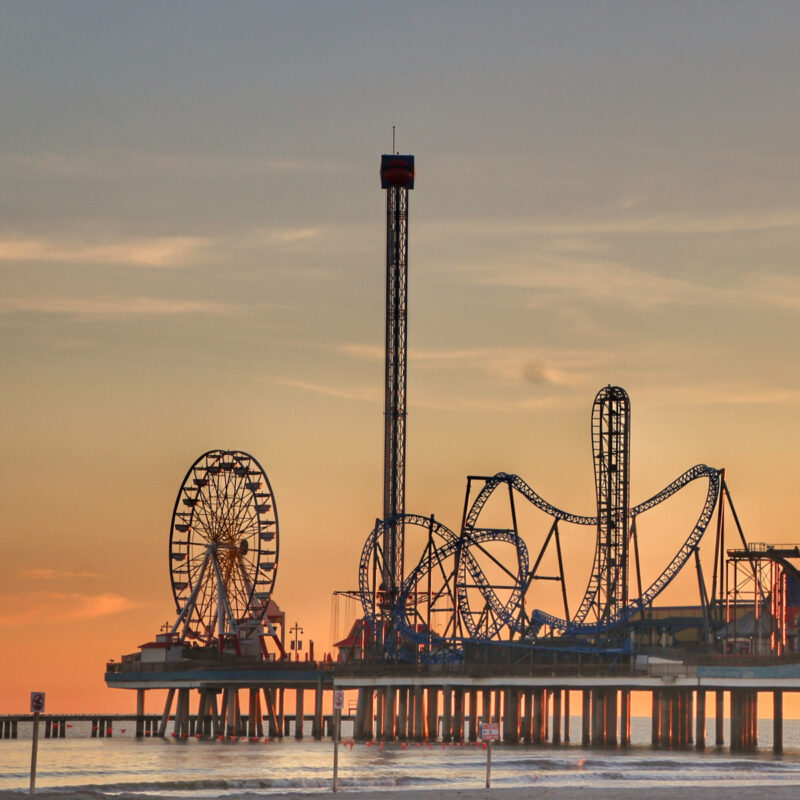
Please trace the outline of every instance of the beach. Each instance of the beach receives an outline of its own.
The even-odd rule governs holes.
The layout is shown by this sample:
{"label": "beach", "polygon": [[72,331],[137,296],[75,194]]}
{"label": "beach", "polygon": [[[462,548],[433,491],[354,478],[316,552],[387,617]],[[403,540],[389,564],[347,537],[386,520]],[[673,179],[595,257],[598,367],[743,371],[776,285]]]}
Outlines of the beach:
{"label": "beach", "polygon": [[[786,720],[786,753],[776,756],[767,746],[752,753],[731,754],[726,748],[657,750],[646,744],[650,729],[647,718],[633,718],[632,732],[635,744],[627,748],[588,749],[577,746],[496,746],[491,755],[491,790],[485,789],[487,751],[474,745],[404,743],[344,746],[339,749],[339,797],[426,800],[457,798],[464,800],[539,798],[546,800],[676,800],[680,798],[712,800],[779,800],[797,797],[800,775],[800,721]],[[332,798],[332,745],[330,741],[225,742],[194,740],[136,739],[131,731],[108,738],[90,738],[88,732],[76,727],[68,738],[40,740],[36,793],[55,800],[248,800]],[[0,800],[17,800],[28,793],[31,746],[29,738],[3,741],[0,747]],[[761,735],[768,746],[769,721],[762,721]]]}
{"label": "beach", "polygon": [[[376,797],[382,800],[498,800],[604,800],[698,800],[707,800],[713,794],[714,800],[749,800],[757,792],[759,800],[796,800],[797,786],[777,786],[755,787],[751,785],[736,788],[685,786],[650,787],[644,792],[639,788],[588,789],[575,787],[544,787],[450,790],[446,789],[426,790],[337,792],[291,792],[283,794],[271,794],[269,798],[281,798],[285,800],[334,800],[343,797],[359,800]],[[52,800],[98,800],[109,797],[109,793],[90,791],[75,793],[44,790],[38,793]],[[164,794],[148,795],[137,793],[112,794],[115,800],[163,800]],[[225,800],[255,800],[265,795],[253,792],[244,792],[240,794],[224,793]],[[0,791],[0,800],[18,800],[30,796],[27,791]],[[107,792],[113,792],[113,787],[107,787]]]}

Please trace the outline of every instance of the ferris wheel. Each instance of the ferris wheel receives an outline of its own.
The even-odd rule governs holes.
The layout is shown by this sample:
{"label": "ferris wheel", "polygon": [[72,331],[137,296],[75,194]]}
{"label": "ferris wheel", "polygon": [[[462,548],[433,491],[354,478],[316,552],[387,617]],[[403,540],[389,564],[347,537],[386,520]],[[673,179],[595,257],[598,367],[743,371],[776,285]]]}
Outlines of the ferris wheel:
{"label": "ferris wheel", "polygon": [[183,641],[189,640],[204,646],[218,644],[221,650],[226,641],[233,641],[238,649],[239,642],[259,636],[276,577],[279,546],[278,518],[273,492],[265,471],[254,457],[241,451],[212,450],[200,456],[188,470],[177,496],[173,513],[169,546],[171,584],[178,617],[171,631]]}

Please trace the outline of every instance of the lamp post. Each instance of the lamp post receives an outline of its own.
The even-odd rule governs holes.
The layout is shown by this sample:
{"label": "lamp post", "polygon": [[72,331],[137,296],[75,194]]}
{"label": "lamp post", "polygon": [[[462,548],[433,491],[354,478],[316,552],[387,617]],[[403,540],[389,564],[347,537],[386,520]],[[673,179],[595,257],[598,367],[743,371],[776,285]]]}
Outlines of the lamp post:
{"label": "lamp post", "polygon": [[295,635],[291,642],[291,649],[295,651],[295,661],[299,660],[298,654],[302,647],[302,641],[298,637],[299,635],[304,633],[303,627],[302,629],[296,621],[294,625],[289,632]]}

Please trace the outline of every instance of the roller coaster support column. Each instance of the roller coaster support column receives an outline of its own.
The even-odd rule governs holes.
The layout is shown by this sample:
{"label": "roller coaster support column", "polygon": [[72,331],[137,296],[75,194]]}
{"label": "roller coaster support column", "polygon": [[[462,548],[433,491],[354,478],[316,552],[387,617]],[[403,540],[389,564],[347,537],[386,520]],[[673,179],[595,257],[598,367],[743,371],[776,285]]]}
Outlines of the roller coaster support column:
{"label": "roller coaster support column", "polygon": [[783,753],[783,691],[773,691],[773,751],[776,753]]}
{"label": "roller coaster support column", "polygon": [[564,731],[563,740],[565,744],[570,742],[570,690],[566,689],[564,692]]}

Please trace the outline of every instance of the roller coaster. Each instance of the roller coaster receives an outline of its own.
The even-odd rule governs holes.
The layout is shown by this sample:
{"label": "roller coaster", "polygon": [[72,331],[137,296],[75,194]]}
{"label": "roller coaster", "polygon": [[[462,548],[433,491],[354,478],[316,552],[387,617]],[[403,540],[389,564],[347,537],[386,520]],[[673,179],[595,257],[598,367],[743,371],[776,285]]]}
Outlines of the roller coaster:
{"label": "roller coaster", "polygon": [[[730,509],[740,546],[748,547],[725,481],[724,470],[701,464],[691,467],[657,493],[635,506],[629,505],[630,404],[626,391],[609,385],[598,392],[593,404],[592,429],[597,515],[589,516],[566,512],[549,503],[519,476],[503,472],[490,476],[468,476],[461,530],[457,534],[432,516],[401,514],[390,520],[377,520],[364,545],[359,564],[359,594],[366,624],[375,632],[376,643],[388,652],[426,658],[459,657],[467,644],[502,642],[535,648],[584,649],[597,653],[629,646],[631,622],[645,618],[653,603],[692,560],[697,568],[699,603],[706,625],[724,623],[725,566],[725,508]],[[639,518],[697,481],[704,482],[705,494],[695,522],[669,562],[648,585],[643,585],[637,528]],[[570,615],[562,545],[566,524],[596,529],[594,557],[586,587],[576,611]],[[401,532],[404,540],[422,539],[422,557],[403,579],[399,591],[388,591],[390,577],[383,548],[388,527]],[[517,522],[520,502],[540,511],[548,520],[548,533],[533,559]],[[506,496],[511,524],[505,528],[481,524],[490,499]],[[561,614],[536,607],[538,586],[547,580],[555,582],[560,590]],[[700,560],[700,545],[710,528],[715,529],[712,586],[709,594]],[[557,564],[555,575],[544,573],[545,560]]]}
{"label": "roller coaster", "polygon": [[[759,619],[765,604],[772,603],[772,616],[780,610],[782,624],[797,617],[794,637],[800,650],[800,572],[775,560],[793,551],[765,545],[758,553],[748,546],[721,469],[703,464],[692,466],[657,493],[635,506],[630,503],[630,400],[624,388],[608,385],[599,390],[592,405],[591,428],[597,514],[591,516],[565,512],[547,501],[520,476],[506,472],[468,477],[461,526],[457,533],[432,516],[405,513],[406,348],[408,193],[414,186],[414,156],[393,153],[381,159],[381,187],[387,191],[386,244],[386,354],[383,518],[377,520],[361,551],[357,592],[336,593],[359,599],[364,615],[337,647],[353,652],[357,642],[366,656],[436,660],[462,657],[468,648],[499,643],[542,650],[587,650],[594,653],[629,652],[646,637],[674,635],[694,624],[705,646],[717,645],[733,622],[735,641],[738,619]],[[652,581],[643,580],[640,555],[639,519],[697,482],[706,489],[695,513],[676,538],[680,545]],[[654,606],[654,602],[692,561],[697,573],[697,603],[687,607]],[[594,530],[593,557],[582,595],[568,591],[564,549],[573,575],[590,551],[574,528]],[[532,513],[547,520],[542,545],[530,549],[530,529],[521,519]],[[737,550],[726,550],[726,519],[734,520]],[[702,551],[714,553],[710,589],[703,570]],[[570,611],[570,597],[581,597],[575,610]],[[498,523],[498,503],[507,503]]]}

